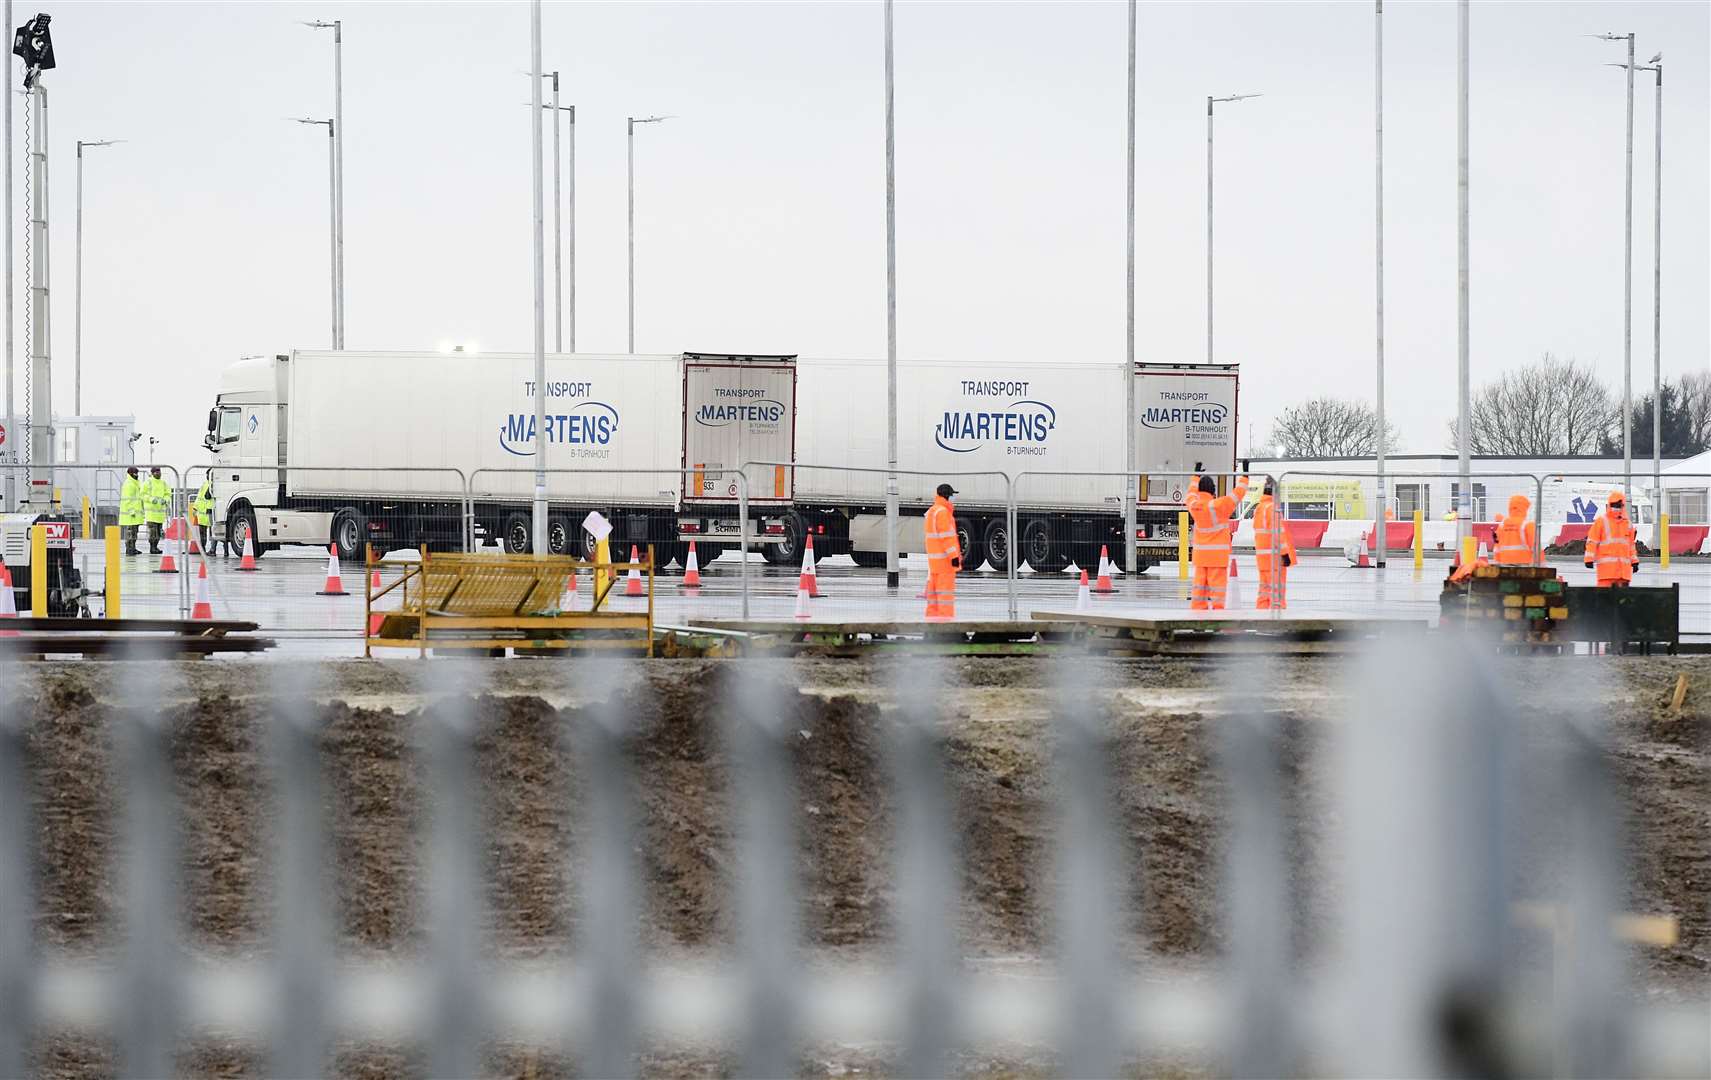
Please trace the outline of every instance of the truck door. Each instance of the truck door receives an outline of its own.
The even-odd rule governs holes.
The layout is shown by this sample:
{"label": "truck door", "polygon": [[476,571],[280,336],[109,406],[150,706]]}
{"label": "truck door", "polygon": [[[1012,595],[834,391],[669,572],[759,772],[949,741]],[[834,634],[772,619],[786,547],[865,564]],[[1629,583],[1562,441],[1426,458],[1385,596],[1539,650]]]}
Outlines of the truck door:
{"label": "truck door", "polygon": [[735,479],[718,471],[735,469],[746,462],[787,463],[753,466],[746,471],[750,504],[757,505],[787,504],[793,499],[794,473],[788,464],[794,462],[795,357],[696,356],[685,360],[684,377],[684,468],[689,475],[685,485],[686,501],[736,503],[739,493]]}

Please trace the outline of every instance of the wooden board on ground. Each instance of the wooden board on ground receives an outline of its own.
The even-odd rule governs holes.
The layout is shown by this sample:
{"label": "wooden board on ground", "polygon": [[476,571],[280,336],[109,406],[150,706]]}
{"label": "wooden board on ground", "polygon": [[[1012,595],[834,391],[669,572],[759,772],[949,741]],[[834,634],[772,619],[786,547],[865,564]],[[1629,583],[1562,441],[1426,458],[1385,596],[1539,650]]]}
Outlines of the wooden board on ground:
{"label": "wooden board on ground", "polygon": [[147,658],[202,657],[218,653],[245,653],[258,652],[275,647],[276,642],[270,638],[220,635],[198,636],[160,634],[146,635],[55,633],[21,633],[15,637],[0,637],[0,653],[15,659],[39,658],[51,655],[114,656],[123,660],[133,650]]}
{"label": "wooden board on ground", "polygon": [[1143,609],[1121,613],[1032,611],[1031,618],[1039,622],[1085,627],[1089,642],[1103,650],[1148,655],[1220,655],[1253,652],[1286,653],[1296,655],[1334,654],[1347,651],[1380,634],[1418,634],[1429,629],[1428,619],[1383,618],[1336,613],[1266,615],[1252,612],[1186,611],[1178,609]]}
{"label": "wooden board on ground", "polygon": [[1031,655],[1053,650],[1083,635],[1079,628],[1024,621],[933,621],[921,620],[881,621],[705,619],[683,627],[659,628],[672,642],[664,651],[676,655],[729,655],[776,652],[836,656],[849,656],[878,650],[983,655]]}

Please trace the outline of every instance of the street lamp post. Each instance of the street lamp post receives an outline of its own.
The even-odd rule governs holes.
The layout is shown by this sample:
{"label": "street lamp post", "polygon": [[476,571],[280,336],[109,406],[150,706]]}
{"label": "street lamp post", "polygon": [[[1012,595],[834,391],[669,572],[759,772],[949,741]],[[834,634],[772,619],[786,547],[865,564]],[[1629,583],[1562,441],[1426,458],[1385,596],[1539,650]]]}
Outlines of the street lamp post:
{"label": "street lamp post", "polygon": [[125,140],[106,140],[84,141],[76,141],[76,187],[74,285],[74,415],[83,416],[81,404],[81,316],[83,236],[83,165],[85,148],[111,146]]}
{"label": "street lamp post", "polygon": [[568,218],[567,222],[568,258],[567,301],[568,346],[571,353],[576,352],[576,273],[576,105],[565,106],[568,117],[568,160],[567,164],[568,184]]}
{"label": "street lamp post", "polygon": [[[1624,489],[1632,489],[1632,382],[1631,375],[1632,311],[1633,169],[1634,72],[1635,62],[1635,35],[1609,33],[1598,36],[1603,40],[1626,43],[1625,76],[1626,82],[1625,190],[1624,269],[1624,365],[1623,422]],[[1658,405],[1654,399],[1654,412]]]}
{"label": "street lamp post", "polygon": [[1207,363],[1212,363],[1214,359],[1214,238],[1213,220],[1214,198],[1214,109],[1216,104],[1240,101],[1258,97],[1263,95],[1256,93],[1207,98],[1207,230],[1206,253],[1207,293],[1206,313]]}
{"label": "street lamp post", "polygon": [[342,141],[344,130],[342,115],[342,20],[309,22],[303,24],[316,29],[332,29],[334,46],[334,114],[329,128],[333,141],[333,157],[334,301],[334,350],[343,350],[345,343],[343,201],[343,164]]}
{"label": "street lamp post", "polygon": [[1462,547],[1461,540],[1470,535],[1472,510],[1471,473],[1469,257],[1469,95],[1470,81],[1469,60],[1470,13],[1469,0],[1458,0],[1457,170],[1457,271],[1458,461],[1460,482],[1456,506],[1458,559]]}
{"label": "street lamp post", "polygon": [[[884,60],[885,188],[887,383],[887,457],[886,508],[887,530],[886,553],[887,587],[894,590],[900,585],[900,557],[899,553],[900,517],[898,470],[897,400],[896,250],[893,0],[884,0]],[[1016,540],[1012,536],[1013,551]]]}
{"label": "street lamp post", "polygon": [[564,347],[563,216],[561,169],[561,114],[564,110],[559,103],[560,72],[554,71],[541,77],[551,79],[552,95],[550,110],[553,115],[552,144],[553,148],[554,294],[555,352],[563,353]]}
{"label": "street lamp post", "polygon": [[[1125,362],[1122,382],[1125,416],[1124,543],[1125,561],[1124,572],[1132,577],[1137,573],[1136,537],[1138,489],[1134,374],[1135,354],[1135,195],[1136,173],[1136,57],[1137,17],[1136,0],[1128,0],[1128,8],[1126,164],[1126,319]],[[1017,538],[1010,537],[1013,546]]]}
{"label": "street lamp post", "polygon": [[654,116],[642,118],[627,117],[627,223],[628,277],[627,305],[628,313],[628,353],[635,354],[635,258],[634,225],[634,131],[637,124],[657,123],[672,118],[668,116]]}
{"label": "street lamp post", "polygon": [[1386,512],[1387,500],[1386,462],[1387,438],[1385,403],[1384,310],[1384,183],[1383,160],[1383,51],[1382,0],[1374,0],[1375,62],[1375,383],[1376,441],[1375,445],[1377,498],[1375,512],[1376,566],[1382,570],[1387,564],[1388,529]]}
{"label": "street lamp post", "polygon": [[1653,460],[1653,498],[1659,502],[1654,508],[1654,515],[1666,511],[1662,504],[1661,469],[1661,262],[1662,113],[1663,54],[1659,52],[1645,64],[1635,65],[1630,69],[1630,82],[1633,70],[1653,72],[1655,77],[1654,222],[1654,302],[1653,323],[1654,353],[1652,454]]}
{"label": "street lamp post", "polygon": [[542,169],[542,23],[542,0],[533,0],[530,6],[532,95],[531,108],[532,197],[532,268],[534,291],[533,318],[533,347],[534,457],[535,471],[532,513],[531,550],[537,553],[550,549],[549,520],[547,497],[547,452],[545,349],[544,200]]}
{"label": "street lamp post", "polygon": [[341,346],[341,329],[339,317],[339,268],[337,181],[336,124],[335,119],[295,118],[297,122],[308,125],[324,125],[328,129],[331,238],[331,292],[332,348],[337,351]]}

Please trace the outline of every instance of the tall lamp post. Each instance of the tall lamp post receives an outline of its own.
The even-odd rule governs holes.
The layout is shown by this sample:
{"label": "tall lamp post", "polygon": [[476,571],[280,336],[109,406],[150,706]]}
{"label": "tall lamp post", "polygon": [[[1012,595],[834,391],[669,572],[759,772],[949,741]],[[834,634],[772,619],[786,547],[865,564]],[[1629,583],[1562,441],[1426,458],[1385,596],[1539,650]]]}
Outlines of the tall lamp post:
{"label": "tall lamp post", "polygon": [[1216,104],[1235,102],[1258,97],[1262,94],[1254,93],[1207,98],[1207,231],[1206,254],[1207,292],[1206,314],[1207,322],[1207,364],[1214,361],[1214,238],[1213,220],[1214,198],[1214,112]]}
{"label": "tall lamp post", "polygon": [[325,125],[328,130],[331,237],[331,296],[332,348],[337,351],[342,345],[342,330],[339,314],[339,254],[336,155],[336,123],[334,119],[293,118],[299,123],[309,125]]}
{"label": "tall lamp post", "polygon": [[1661,468],[1661,191],[1662,183],[1662,109],[1663,55],[1660,51],[1645,64],[1632,66],[1629,74],[1630,84],[1633,70],[1653,72],[1655,77],[1654,222],[1654,307],[1653,318],[1654,358],[1652,438],[1654,516],[1668,511],[1662,503]]}
{"label": "tall lamp post", "polygon": [[642,118],[627,117],[627,179],[628,290],[627,295],[628,324],[627,351],[632,355],[635,351],[635,253],[634,230],[634,133],[636,125],[662,122],[673,117],[667,116],[654,116]]}
{"label": "tall lamp post", "polygon": [[1458,0],[1457,170],[1457,275],[1458,461],[1460,481],[1456,508],[1458,559],[1464,538],[1471,534],[1472,497],[1471,488],[1470,346],[1469,267],[1469,183],[1470,13],[1469,0]]}
{"label": "tall lamp post", "polygon": [[1376,567],[1383,570],[1387,562],[1388,528],[1386,512],[1388,497],[1386,475],[1387,432],[1385,406],[1384,307],[1384,200],[1383,143],[1383,53],[1382,0],[1374,0],[1375,82],[1375,367],[1376,441],[1375,445],[1377,498],[1375,514]]}
{"label": "tall lamp post", "polygon": [[76,179],[74,305],[74,415],[83,416],[81,404],[81,341],[83,234],[83,175],[84,149],[115,145],[125,140],[106,140],[84,141],[76,141]]}
{"label": "tall lamp post", "polygon": [[333,140],[333,156],[334,302],[334,350],[342,350],[345,346],[343,199],[343,165],[342,138],[344,131],[342,116],[342,21],[336,20],[331,22],[315,21],[302,24],[312,28],[332,30],[334,47],[334,112],[330,128]]}
{"label": "tall lamp post", "polygon": [[1125,293],[1126,315],[1125,362],[1122,382],[1125,416],[1124,541],[1124,573],[1133,576],[1137,571],[1136,540],[1138,488],[1134,373],[1135,355],[1135,194],[1136,172],[1136,56],[1137,18],[1136,0],[1128,0],[1126,167],[1126,284]]}
{"label": "tall lamp post", "polygon": [[887,588],[894,589],[900,585],[900,558],[898,547],[900,528],[899,486],[898,477],[897,392],[896,254],[893,0],[884,0],[884,58],[885,188],[887,383],[887,457],[886,508],[887,530],[886,556]]}
{"label": "tall lamp post", "polygon": [[1631,377],[1632,313],[1633,169],[1634,72],[1635,64],[1635,34],[1607,33],[1598,36],[1601,40],[1626,43],[1625,77],[1626,81],[1625,202],[1624,255],[1624,358],[1623,425],[1624,489],[1632,489],[1632,381]]}
{"label": "tall lamp post", "polygon": [[534,460],[535,468],[531,531],[531,551],[550,550],[549,515],[547,496],[547,456],[545,336],[544,220],[542,112],[542,0],[532,0],[530,7],[531,35],[531,60],[532,248],[531,264],[534,290],[533,305],[533,348]]}

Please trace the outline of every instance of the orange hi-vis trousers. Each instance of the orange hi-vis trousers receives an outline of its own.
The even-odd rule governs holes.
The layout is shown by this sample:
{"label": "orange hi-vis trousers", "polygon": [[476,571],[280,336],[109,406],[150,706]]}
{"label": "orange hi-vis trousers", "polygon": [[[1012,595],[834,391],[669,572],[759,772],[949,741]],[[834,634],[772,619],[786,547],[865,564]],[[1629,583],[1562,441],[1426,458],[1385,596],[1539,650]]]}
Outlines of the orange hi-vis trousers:
{"label": "orange hi-vis trousers", "polygon": [[1260,580],[1260,585],[1256,602],[1256,609],[1287,608],[1286,596],[1288,567],[1284,565],[1280,559],[1275,559],[1268,554],[1257,558]]}
{"label": "orange hi-vis trousers", "polygon": [[1207,566],[1195,564],[1191,597],[1191,610],[1223,610],[1226,605],[1228,582],[1228,566]]}
{"label": "orange hi-vis trousers", "polygon": [[935,565],[929,572],[926,588],[926,618],[955,618],[955,597],[956,571],[949,566],[948,559],[944,559],[942,571]]}

